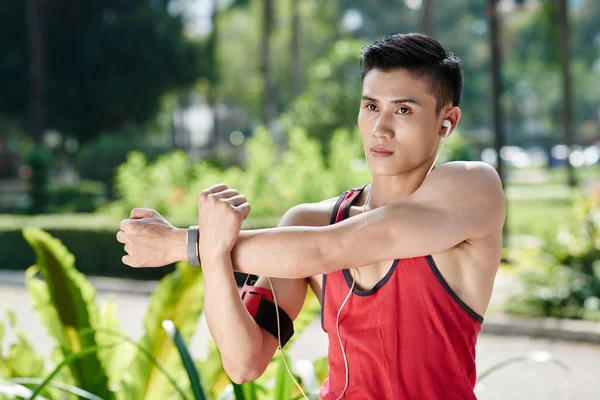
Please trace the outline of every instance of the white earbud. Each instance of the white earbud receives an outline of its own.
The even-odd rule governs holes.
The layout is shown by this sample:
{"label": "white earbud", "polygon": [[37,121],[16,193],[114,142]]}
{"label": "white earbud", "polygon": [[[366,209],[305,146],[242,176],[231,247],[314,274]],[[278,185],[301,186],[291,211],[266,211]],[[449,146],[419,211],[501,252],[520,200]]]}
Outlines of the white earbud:
{"label": "white earbud", "polygon": [[428,175],[432,170],[435,165],[440,154],[443,149],[446,140],[450,132],[451,126],[452,128],[452,123],[447,119],[446,118],[443,122],[443,127],[447,128],[446,129],[446,132],[443,139],[442,145],[437,154],[434,161],[429,170],[427,174]]}
{"label": "white earbud", "polygon": [[451,126],[452,126],[451,122],[447,119],[446,118],[443,122],[443,127],[447,128],[446,129],[446,133],[444,137],[445,138],[447,138],[450,132]]}

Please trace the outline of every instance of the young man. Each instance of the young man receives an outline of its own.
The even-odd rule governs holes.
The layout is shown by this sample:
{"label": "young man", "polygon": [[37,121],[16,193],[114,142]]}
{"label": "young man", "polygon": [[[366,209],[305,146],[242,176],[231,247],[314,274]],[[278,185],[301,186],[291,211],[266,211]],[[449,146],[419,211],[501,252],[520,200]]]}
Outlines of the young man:
{"label": "young man", "polygon": [[[199,248],[205,280],[205,307],[209,328],[221,352],[224,367],[234,382],[247,382],[261,375],[278,347],[278,339],[257,324],[240,299],[231,269],[260,276],[256,286],[270,289],[266,276],[277,278],[272,280],[278,306],[293,320],[298,316],[309,285],[322,303],[322,324],[329,337],[329,376],[321,389],[322,399],[476,399],[473,390],[476,381],[475,348],[501,256],[505,203],[500,179],[493,168],[481,162],[451,162],[432,170],[440,140],[453,132],[461,117],[459,106],[463,82],[462,63],[433,39],[416,33],[388,36],[362,49],[362,92],[358,122],[368,163],[373,177],[372,183],[319,203],[296,205],[284,215],[278,228],[239,232],[242,222],[250,211],[245,197],[223,185],[212,186],[199,196]],[[186,231],[174,228],[153,210],[134,209],[129,220],[124,220],[117,238],[127,246],[123,263],[135,267],[159,266],[187,258],[185,249]]]}

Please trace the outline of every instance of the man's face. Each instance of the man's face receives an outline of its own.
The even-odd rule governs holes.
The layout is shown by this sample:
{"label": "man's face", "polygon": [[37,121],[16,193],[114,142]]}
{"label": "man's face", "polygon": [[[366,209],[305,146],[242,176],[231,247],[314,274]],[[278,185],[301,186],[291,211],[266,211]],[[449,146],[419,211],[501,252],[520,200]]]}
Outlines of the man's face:
{"label": "man's face", "polygon": [[[364,149],[371,171],[374,175],[393,176],[409,172],[429,161],[437,149],[443,112],[436,116],[436,99],[430,92],[426,80],[413,77],[408,71],[400,69],[389,71],[374,69],[366,75],[363,82],[361,104],[358,119],[358,125],[362,136]],[[392,153],[371,151],[372,146],[382,146]]]}

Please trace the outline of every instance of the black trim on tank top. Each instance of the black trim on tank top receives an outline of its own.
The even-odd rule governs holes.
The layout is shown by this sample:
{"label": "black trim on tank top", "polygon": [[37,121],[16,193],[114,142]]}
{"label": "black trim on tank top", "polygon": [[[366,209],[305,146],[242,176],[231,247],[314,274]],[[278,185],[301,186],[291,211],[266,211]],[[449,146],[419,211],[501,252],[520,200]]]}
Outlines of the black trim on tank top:
{"label": "black trim on tank top", "polygon": [[[399,261],[397,258],[393,262],[390,268],[384,277],[372,288],[368,290],[360,290],[355,286],[352,291],[355,294],[359,296],[368,296],[373,294],[387,283],[391,277],[393,273],[396,268]],[[348,269],[344,269],[343,272],[347,285],[348,283],[348,288],[352,288],[352,277],[351,277]]]}
{"label": "black trim on tank top", "polygon": [[[374,294],[378,290],[385,285],[392,275],[397,265],[399,260],[394,260],[390,268],[384,277],[372,288],[368,290],[361,290],[355,287],[353,289],[353,293],[360,296],[368,296]],[[352,278],[348,269],[344,269],[343,274],[348,285],[348,289],[352,287]],[[342,218],[342,220],[349,218],[350,207],[352,202],[352,200],[345,209]],[[368,185],[364,185],[362,188],[358,189],[359,194]]]}
{"label": "black trim on tank top", "polygon": [[431,255],[427,255],[426,258],[432,270],[437,278],[444,288],[463,309],[464,310],[479,323],[484,323],[484,318],[469,307],[454,291],[447,282],[439,270],[436,264]]}
{"label": "black trim on tank top", "polygon": [[330,225],[335,224],[336,220],[336,218],[339,208],[344,200],[348,192],[348,191],[344,192],[343,192],[338,199],[334,207],[333,212],[330,219]]}

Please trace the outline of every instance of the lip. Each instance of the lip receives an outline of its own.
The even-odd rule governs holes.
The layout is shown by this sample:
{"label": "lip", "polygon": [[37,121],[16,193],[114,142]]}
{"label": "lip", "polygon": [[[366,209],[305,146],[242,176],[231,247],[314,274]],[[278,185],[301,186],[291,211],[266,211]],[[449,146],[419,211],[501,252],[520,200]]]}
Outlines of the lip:
{"label": "lip", "polygon": [[371,152],[371,154],[375,157],[387,157],[392,155],[393,151],[385,147],[381,146],[375,146],[370,148]]}

